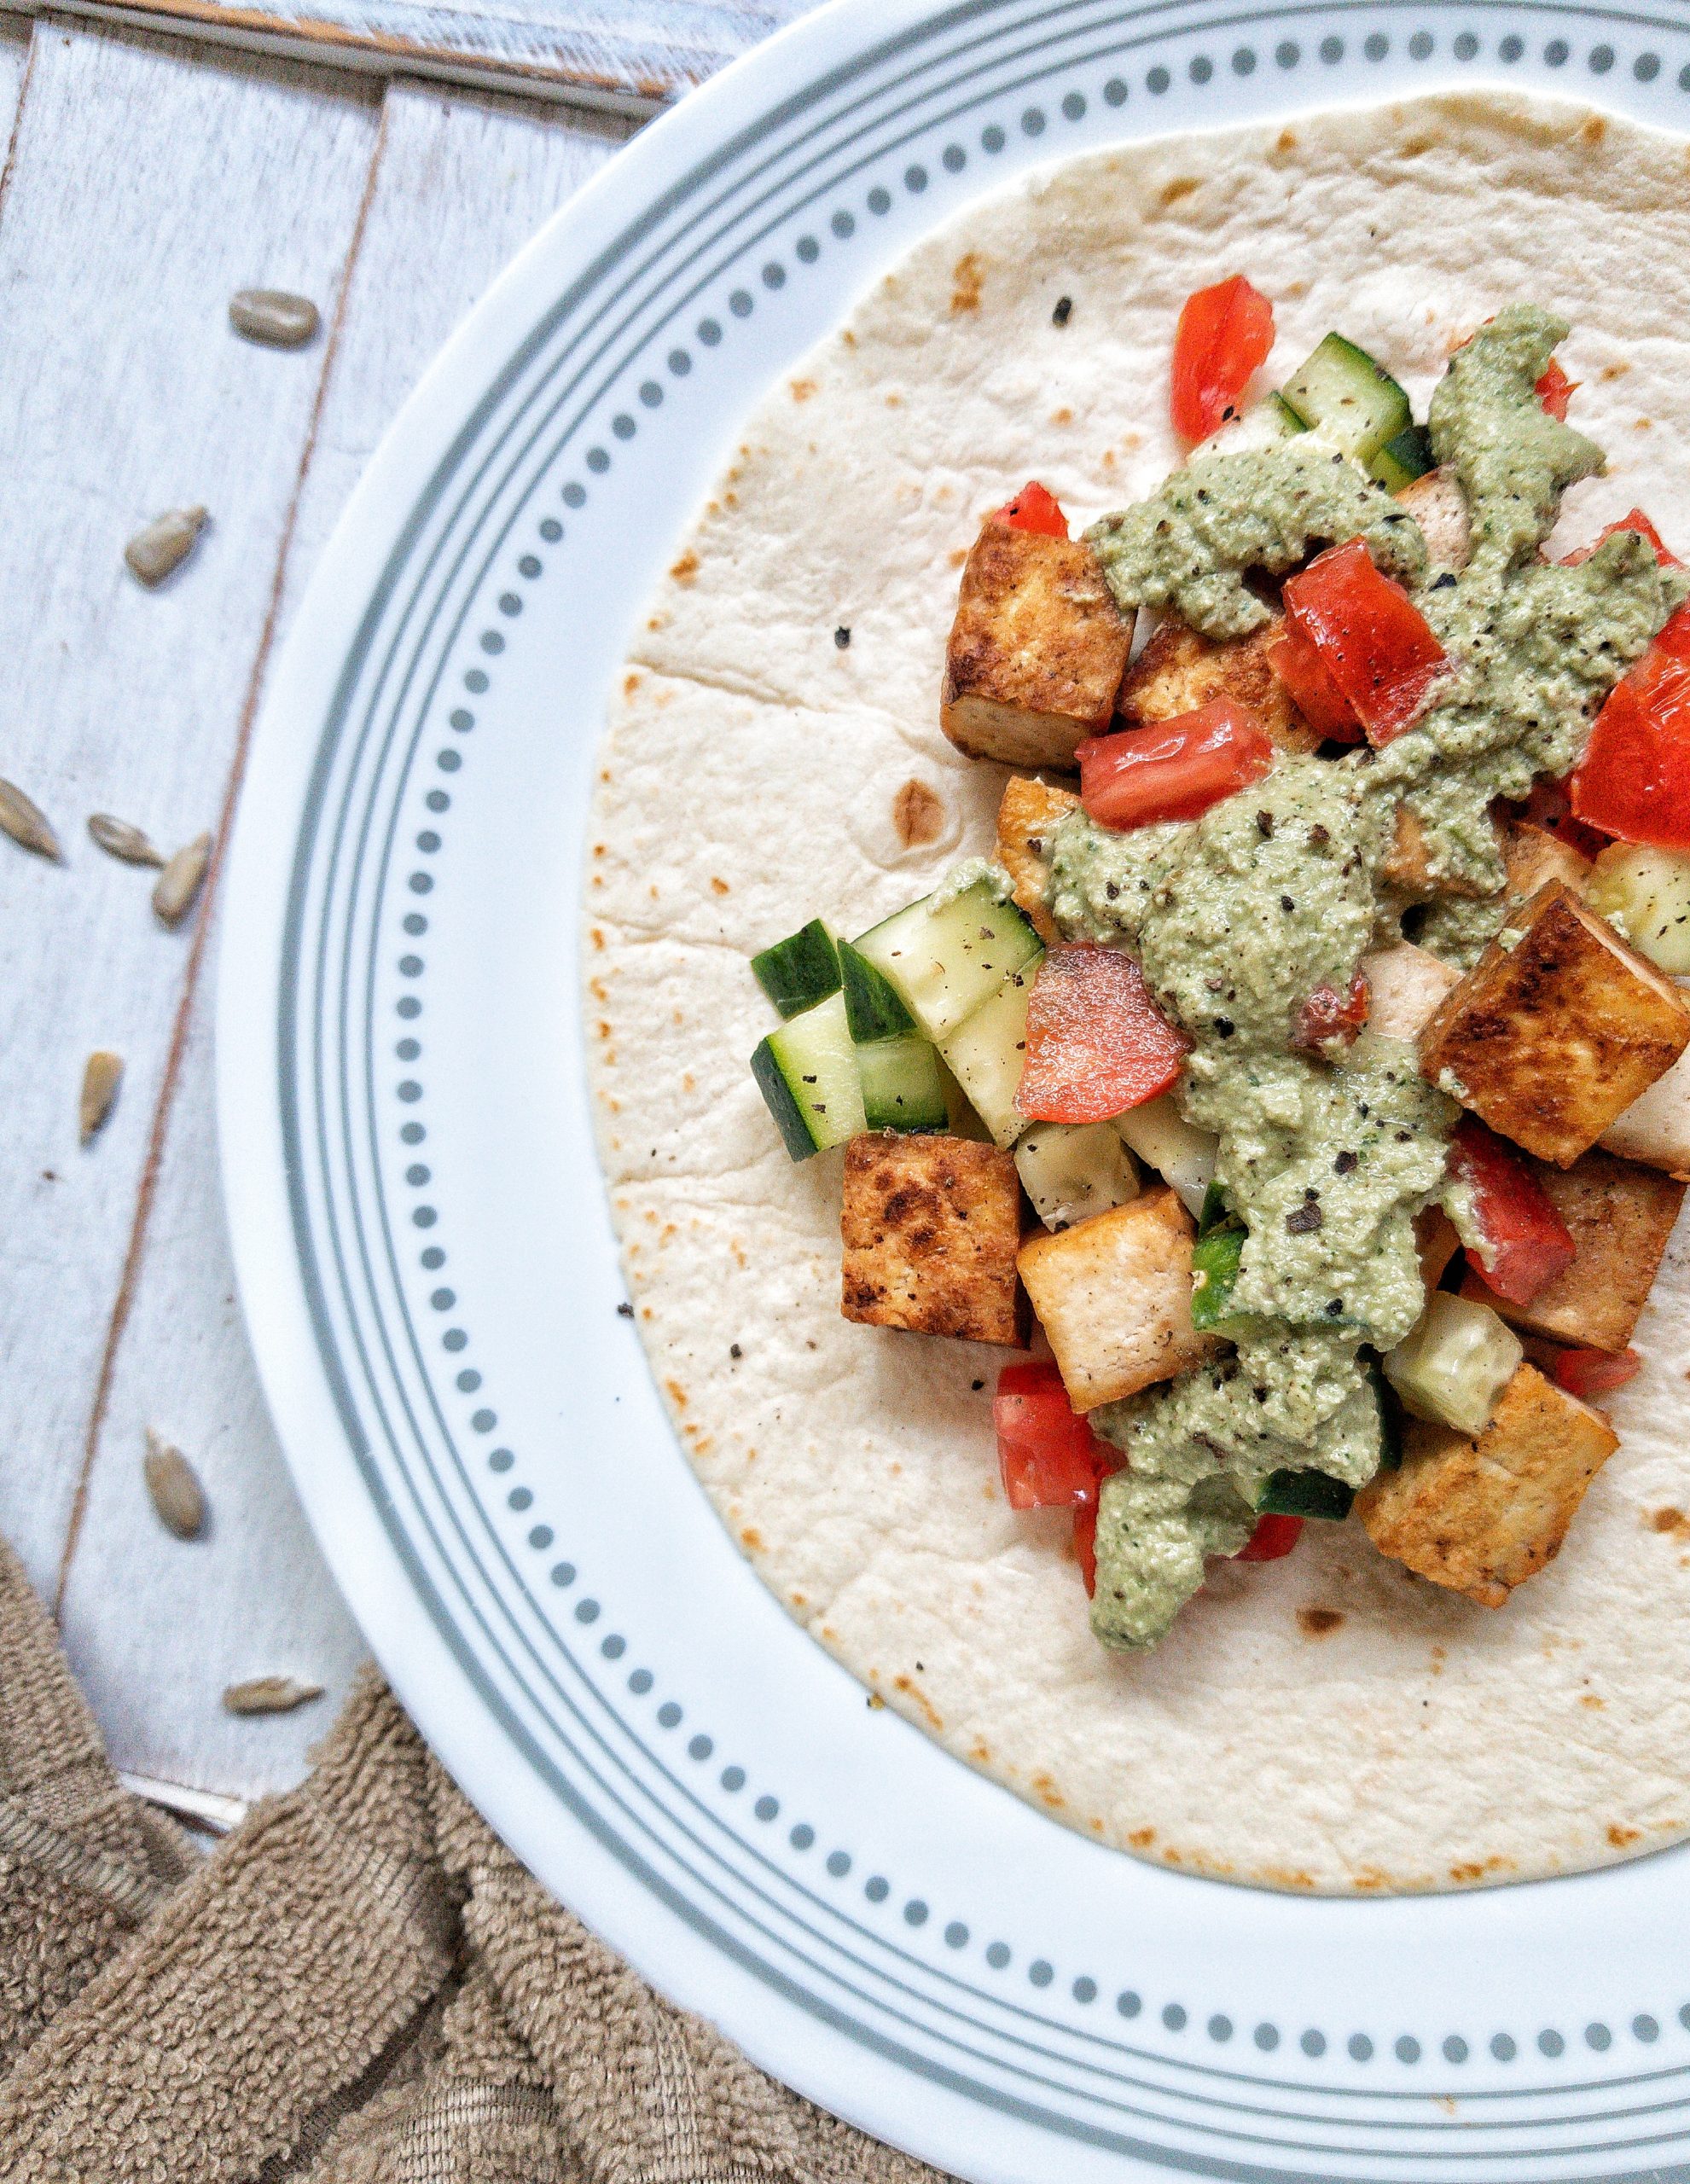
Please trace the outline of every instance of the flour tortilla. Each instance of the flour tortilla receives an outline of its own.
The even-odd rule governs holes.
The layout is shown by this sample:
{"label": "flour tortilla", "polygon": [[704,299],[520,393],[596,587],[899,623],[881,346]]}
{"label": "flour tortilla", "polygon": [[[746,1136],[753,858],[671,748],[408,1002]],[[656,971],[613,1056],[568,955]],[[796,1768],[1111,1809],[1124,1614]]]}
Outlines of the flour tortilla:
{"label": "flour tortilla", "polygon": [[[794,1617],[868,1684],[957,1755],[1087,1835],[1187,1871],[1328,1893],[1446,1889],[1592,1867],[1690,1833],[1689,1228],[1681,1224],[1636,1338],[1646,1367],[1612,1405],[1624,1443],[1593,1485],[1559,1560],[1495,1612],[1440,1591],[1376,1554],[1356,1525],[1309,1526],[1295,1555],[1265,1567],[1222,1565],[1153,1656],[1124,1659],[1093,1641],[1062,1516],[1012,1514],[997,1485],[988,1390],[1007,1352],[852,1326],[839,1317],[839,1155],[789,1163],[746,1067],[770,1019],[746,959],[817,913],[853,933],[920,894],[960,855],[987,847],[1004,770],[960,758],[939,735],[937,694],[960,566],[983,515],[1031,475],[1054,489],[1077,526],[1153,489],[1181,456],[1165,421],[1169,340],[1185,295],[1241,269],[1276,302],[1279,336],[1264,383],[1282,379],[1333,326],[1373,351],[1423,405],[1450,349],[1506,299],[1536,299],[1568,317],[1577,422],[1607,446],[1612,472],[1570,495],[1562,535],[1578,542],[1640,501],[1680,548],[1689,545],[1690,175],[1684,144],[1567,105],[1455,97],[1133,147],[1061,166],[976,208],[922,245],[765,403],[677,556],[635,640],[601,758],[585,946],[601,1147],[639,1325],[691,1460],[735,1539]],[[906,845],[893,814],[908,782],[923,783],[942,808],[936,839]]]}

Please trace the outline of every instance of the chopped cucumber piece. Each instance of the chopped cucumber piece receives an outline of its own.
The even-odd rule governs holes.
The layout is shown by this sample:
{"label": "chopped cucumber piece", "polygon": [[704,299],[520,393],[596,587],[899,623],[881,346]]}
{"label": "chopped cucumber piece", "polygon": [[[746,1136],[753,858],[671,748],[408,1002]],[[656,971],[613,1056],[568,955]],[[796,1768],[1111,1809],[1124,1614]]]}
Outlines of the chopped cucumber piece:
{"label": "chopped cucumber piece", "polygon": [[1275,392],[1227,422],[1204,444],[1204,453],[1246,453],[1276,444],[1287,438],[1304,433],[1309,428],[1281,395]]}
{"label": "chopped cucumber piece", "polygon": [[856,1048],[850,1037],[842,993],[835,993],[817,1007],[797,1015],[761,1043],[752,1058],[752,1072],[793,1159],[799,1161],[862,1132],[867,1125]]}
{"label": "chopped cucumber piece", "polygon": [[1205,1191],[1198,1217],[1198,1232],[1200,1238],[1213,1230],[1236,1224],[1227,1193],[1218,1182],[1211,1179]]}
{"label": "chopped cucumber piece", "polygon": [[1173,1095],[1166,1093],[1115,1117],[1113,1125],[1138,1159],[1159,1174],[1173,1188],[1194,1217],[1199,1216],[1213,1173],[1219,1138],[1184,1121]]}
{"label": "chopped cucumber piece", "polygon": [[1425,426],[1411,425],[1386,443],[1373,457],[1369,466],[1373,477],[1390,491],[1395,494],[1436,467],[1429,433]]}
{"label": "chopped cucumber piece", "polygon": [[938,1043],[950,1068],[999,1147],[1012,1147],[1027,1124],[1014,1104],[1025,1058],[1028,1003],[1034,979],[1043,954],[1042,950],[1002,980],[996,994]]}
{"label": "chopped cucumber piece", "polygon": [[1583,890],[1591,907],[1610,920],[1632,946],[1670,976],[1690,976],[1690,856],[1646,846],[1614,841],[1599,854]]}
{"label": "chopped cucumber piece", "polygon": [[983,880],[949,899],[926,898],[881,923],[852,944],[857,952],[888,981],[924,1034],[937,1044],[998,992],[1008,975],[1027,963],[1042,948],[1035,930],[1013,902],[997,899],[989,881]]}
{"label": "chopped cucumber piece", "polygon": [[1425,1311],[1408,1336],[1383,1358],[1384,1372],[1409,1411],[1475,1438],[1484,1432],[1524,1354],[1520,1339],[1494,1310],[1482,1304],[1441,1290],[1431,1295]]}
{"label": "chopped cucumber piece", "polygon": [[1248,1232],[1240,1223],[1213,1227],[1197,1239],[1193,1250],[1192,1321],[1196,1330],[1211,1332],[1223,1327],[1231,1317],[1230,1301],[1238,1278],[1242,1249]]}
{"label": "chopped cucumber piece", "polygon": [[1403,1449],[1403,1404],[1379,1365],[1369,1362],[1366,1368],[1368,1383],[1378,1408],[1380,1449],[1379,1467],[1389,1471],[1401,1468]]}
{"label": "chopped cucumber piece", "polygon": [[965,1093],[941,1055],[938,1066],[948,1111],[950,1135],[973,1141],[992,1142],[991,1134],[971,1105]]}
{"label": "chopped cucumber piece", "polygon": [[853,1038],[861,1044],[899,1037],[914,1030],[914,1019],[886,979],[849,943],[839,943],[838,954],[848,1023]]}
{"label": "chopped cucumber piece", "polygon": [[930,1043],[912,1032],[857,1046],[857,1058],[867,1129],[914,1133],[945,1131],[949,1125],[949,1112],[938,1054]]}
{"label": "chopped cucumber piece", "polygon": [[1366,464],[1412,424],[1410,405],[1405,392],[1365,351],[1333,332],[1324,338],[1301,369],[1281,390],[1282,398],[1304,424],[1339,450]]}
{"label": "chopped cucumber piece", "polygon": [[1026,1127],[1014,1147],[1014,1158],[1023,1187],[1045,1228],[1057,1232],[1131,1200],[1140,1188],[1133,1159],[1111,1122],[1079,1125],[1039,1122]]}
{"label": "chopped cucumber piece", "polygon": [[1338,1522],[1349,1515],[1356,1490],[1320,1471],[1281,1469],[1269,1475],[1255,1503],[1259,1513],[1275,1513]]}
{"label": "chopped cucumber piece", "polygon": [[820,1003],[840,988],[841,973],[833,938],[820,919],[813,921],[797,932],[753,956],[750,967],[767,996],[782,1017],[787,1019]]}

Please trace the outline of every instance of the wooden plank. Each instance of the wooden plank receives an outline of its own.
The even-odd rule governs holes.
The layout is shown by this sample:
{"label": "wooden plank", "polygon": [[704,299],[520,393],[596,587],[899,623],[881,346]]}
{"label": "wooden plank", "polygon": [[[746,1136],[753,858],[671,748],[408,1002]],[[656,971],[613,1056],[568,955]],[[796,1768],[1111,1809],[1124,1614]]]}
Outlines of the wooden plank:
{"label": "wooden plank", "polygon": [[[218,1211],[208,984],[195,995],[176,1103],[164,1138],[146,1243],[121,1340],[62,1615],[72,1658],[123,1768],[148,1777],[249,1797],[295,1779],[361,1649],[306,1533],[263,1411],[233,1302],[233,1281]],[[404,395],[453,325],[510,255],[628,134],[627,125],[525,103],[456,99],[396,85],[386,99],[381,154],[287,562],[281,620],[285,624],[345,499]],[[186,1545],[163,1537],[145,1506],[137,1466],[148,1423],[172,1436],[200,1467],[215,1513],[208,1537]],[[217,1694],[229,1680],[276,1669],[326,1684],[328,1699],[293,1716],[241,1722],[220,1712]]]}
{"label": "wooden plank", "polygon": [[[770,33],[818,3],[813,0],[649,0],[627,6],[613,0],[319,0],[309,9],[269,0],[59,0],[59,6],[86,17],[172,31],[212,41],[386,74],[426,75],[485,88],[499,84],[630,114],[644,114],[698,83]],[[0,8],[30,8],[36,0],[0,0]]]}
{"label": "wooden plank", "polygon": [[[0,1293],[0,1522],[49,1600],[55,1589],[137,1200],[148,1186],[151,1119],[171,1064],[173,1028],[194,931],[166,933],[149,914],[148,874],[102,856],[83,831],[90,811],[115,811],[171,847],[215,824],[254,650],[271,604],[276,541],[293,498],[323,363],[323,345],[287,356],[240,342],[226,325],[227,297],[258,280],[333,299],[363,199],[379,117],[365,90],[283,64],[207,65],[177,45],[44,24],[38,28],[0,225],[0,372],[7,462],[0,468],[0,646],[9,683],[0,770],[36,797],[61,831],[66,863],[52,866],[0,841],[1,1106],[9,1130],[0,1197],[11,1277]],[[213,514],[197,554],[160,592],[145,593],[123,566],[124,542],[160,509],[198,501]],[[98,1046],[123,1054],[127,1072],[113,1118],[92,1146],[78,1148],[75,1097],[84,1054]]]}

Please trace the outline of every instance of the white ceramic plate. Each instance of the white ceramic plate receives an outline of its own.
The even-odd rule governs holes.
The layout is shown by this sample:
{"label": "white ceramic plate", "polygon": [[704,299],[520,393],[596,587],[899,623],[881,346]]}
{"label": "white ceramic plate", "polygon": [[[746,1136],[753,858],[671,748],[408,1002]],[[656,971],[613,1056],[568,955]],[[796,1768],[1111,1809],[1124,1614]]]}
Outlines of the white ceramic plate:
{"label": "white ceramic plate", "polygon": [[448,346],[382,445],[311,586],[258,735],[234,862],[218,1014],[224,1169],[243,1297],[268,1393],[305,1502],[336,1575],[398,1691],[456,1777],[529,1865],[664,1990],[713,2018],[758,2061],[837,2113],[969,2178],[1136,2176],[1169,2167],[1229,2177],[1503,2180],[1690,2176],[1690,1965],[1682,1961],[1687,1850],[1579,1879],[1445,1898],[1365,1903],[1296,1901],[1160,1872],[1084,1842],[950,1759],[863,1693],[767,1595],[712,1514],[669,1432],[622,1297],[585,1101],[577,951],[586,788],[608,679],[660,561],[758,397],[919,234],[1024,166],[1115,140],[1478,79],[1565,90],[1665,126],[1690,126],[1690,26],[1666,8],[1101,4],[1100,0],[840,1],[745,60],[641,137],[532,244]]}

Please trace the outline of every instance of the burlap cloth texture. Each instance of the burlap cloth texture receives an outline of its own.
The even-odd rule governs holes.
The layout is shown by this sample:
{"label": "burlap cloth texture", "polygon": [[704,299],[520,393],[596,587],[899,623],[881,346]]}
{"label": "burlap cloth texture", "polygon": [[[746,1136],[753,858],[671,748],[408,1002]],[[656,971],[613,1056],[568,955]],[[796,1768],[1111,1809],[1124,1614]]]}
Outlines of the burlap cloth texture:
{"label": "burlap cloth texture", "polygon": [[930,2184],[934,2173],[851,2129],[760,2074],[706,2024],[659,1998],[541,1888],[471,1810],[373,1671],[364,1673],[299,1789],[264,1803],[207,1859],[118,1783],[45,1615],[10,1549],[0,1545],[0,2178],[66,2184]]}

